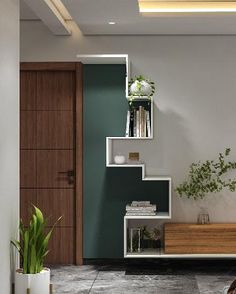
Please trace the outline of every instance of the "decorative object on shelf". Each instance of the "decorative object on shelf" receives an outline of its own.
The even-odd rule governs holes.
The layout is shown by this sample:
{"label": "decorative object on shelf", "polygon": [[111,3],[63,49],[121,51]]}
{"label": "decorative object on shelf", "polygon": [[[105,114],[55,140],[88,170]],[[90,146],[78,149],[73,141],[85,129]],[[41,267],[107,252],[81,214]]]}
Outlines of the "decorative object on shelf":
{"label": "decorative object on shelf", "polygon": [[114,157],[114,163],[120,165],[125,164],[126,163],[126,159],[124,155],[119,154],[115,156]]}
{"label": "decorative object on shelf", "polygon": [[225,177],[227,173],[231,171],[236,169],[236,161],[226,161],[226,157],[228,157],[230,153],[231,149],[227,148],[223,154],[219,152],[218,160],[207,160],[203,163],[199,161],[199,162],[191,164],[188,179],[178,186],[175,189],[179,196],[186,196],[189,198],[197,199],[201,199],[205,197],[209,193],[216,193],[221,191],[225,188],[232,192],[236,190],[236,179],[226,179]]}
{"label": "decorative object on shelf", "polygon": [[134,96],[138,96],[140,98],[144,97],[147,98],[148,96],[149,100],[154,94],[155,92],[155,86],[154,82],[150,81],[150,80],[145,78],[144,76],[140,75],[141,76],[136,76],[129,81],[129,91],[130,101],[132,105],[132,100]]}
{"label": "decorative object on shelf", "polygon": [[130,228],[130,252],[135,252],[133,251],[141,252],[141,228]]}
{"label": "decorative object on shelf", "polygon": [[198,224],[209,224],[210,222],[209,214],[206,209],[202,207],[200,212],[198,216]]}
{"label": "decorative object on shelf", "polygon": [[126,205],[126,215],[143,216],[155,216],[156,214],[156,206],[155,204],[151,204],[150,201],[132,201],[132,203]]}
{"label": "decorative object on shelf", "polygon": [[44,267],[44,260],[49,251],[48,250],[48,243],[52,234],[54,228],[57,223],[61,218],[61,216],[53,226],[52,229],[46,232],[46,221],[42,213],[38,208],[34,206],[34,212],[32,215],[31,221],[27,227],[25,227],[21,220],[19,229],[21,238],[21,242],[15,240],[11,242],[19,252],[22,258],[22,262],[23,268],[16,271],[15,278],[15,294],[26,294],[29,288],[30,293],[35,294],[49,294],[50,284],[50,269]]}
{"label": "decorative object on shelf", "polygon": [[129,155],[129,160],[132,161],[139,161],[139,152],[130,152]]}
{"label": "decorative object on shelf", "polygon": [[127,116],[126,127],[125,136],[128,137],[150,137],[151,135],[151,130],[150,115],[149,110],[146,110],[145,107],[140,105],[138,108],[133,108],[127,111]]}
{"label": "decorative object on shelf", "polygon": [[147,226],[145,226],[142,228],[141,241],[141,247],[143,250],[148,249],[153,249],[160,248],[161,246],[161,233],[159,229],[157,228],[155,228],[147,229]]}

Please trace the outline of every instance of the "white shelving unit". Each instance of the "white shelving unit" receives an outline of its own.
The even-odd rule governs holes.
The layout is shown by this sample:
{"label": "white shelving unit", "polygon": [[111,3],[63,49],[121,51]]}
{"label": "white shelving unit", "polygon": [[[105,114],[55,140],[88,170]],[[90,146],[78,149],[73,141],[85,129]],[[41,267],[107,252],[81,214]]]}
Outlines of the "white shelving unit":
{"label": "white shelving unit", "polygon": [[169,193],[168,194],[168,212],[159,212],[154,216],[124,216],[124,257],[131,258],[137,258],[158,257],[162,256],[160,251],[155,250],[150,252],[132,253],[127,253],[127,230],[129,221],[136,220],[144,221],[147,220],[155,221],[171,219],[171,176],[146,176],[145,169],[145,158],[141,163],[133,164],[128,163],[120,165],[114,164],[113,158],[114,158],[113,150],[114,144],[118,141],[124,142],[121,144],[125,144],[129,141],[134,143],[134,146],[146,140],[153,140],[153,128],[154,124],[153,113],[153,99],[150,100],[149,97],[129,97],[128,92],[128,82],[130,78],[130,65],[129,58],[127,54],[95,54],[91,55],[77,55],[77,57],[82,63],[87,64],[125,64],[126,66],[125,93],[126,99],[135,102],[144,102],[142,101],[150,102],[151,130],[151,137],[113,137],[111,136],[106,138],[106,167],[113,168],[142,168],[142,181],[167,181]]}

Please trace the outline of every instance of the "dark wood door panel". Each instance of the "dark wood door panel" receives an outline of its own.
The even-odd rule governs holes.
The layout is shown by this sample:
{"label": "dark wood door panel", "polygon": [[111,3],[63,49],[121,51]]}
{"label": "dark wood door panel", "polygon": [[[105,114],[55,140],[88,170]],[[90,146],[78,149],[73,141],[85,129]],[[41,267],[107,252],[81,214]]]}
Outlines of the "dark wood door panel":
{"label": "dark wood door panel", "polygon": [[73,188],[74,184],[69,183],[69,178],[65,172],[70,171],[74,169],[73,154],[73,150],[37,150],[37,188]]}
{"label": "dark wood door panel", "polygon": [[35,189],[20,189],[20,200],[21,198],[20,205],[20,215],[24,225],[28,225],[32,214],[33,209],[33,205],[37,206],[37,190]]}
{"label": "dark wood door panel", "polygon": [[46,263],[49,264],[70,264],[74,263],[75,254],[74,251],[74,228],[55,228],[51,239],[49,243],[49,249],[50,251],[46,259]]}
{"label": "dark wood door panel", "polygon": [[34,150],[21,150],[20,153],[20,162],[21,166],[20,171],[20,186],[23,188],[29,188],[36,187],[36,183],[37,179],[36,174],[37,176],[36,167],[36,151]]}
{"label": "dark wood door panel", "polygon": [[[27,63],[21,64],[20,96],[20,106],[21,114],[20,121],[20,141],[21,154],[20,171],[20,198],[20,213],[23,220],[27,225],[32,214],[32,203],[40,208],[48,221],[48,230],[60,216],[64,216],[56,226],[49,245],[50,253],[45,262],[52,264],[67,264],[76,263],[82,264],[82,164],[82,65],[78,63],[52,63]],[[75,175],[68,176],[67,171],[77,170],[75,183]]]}
{"label": "dark wood door panel", "polygon": [[37,137],[36,128],[36,111],[21,111],[20,116],[20,145],[21,149],[35,149],[36,147],[36,141]]}
{"label": "dark wood door panel", "polygon": [[62,218],[57,224],[58,227],[65,226],[70,227],[74,226],[74,189],[37,189],[37,202],[38,206],[42,211],[44,215],[48,217],[48,226],[52,226],[61,215]]}
{"label": "dark wood door panel", "polygon": [[37,73],[33,71],[25,71],[20,73],[20,109],[23,110],[35,110],[36,108],[37,82]]}
{"label": "dark wood door panel", "polygon": [[73,72],[67,71],[62,71],[58,72],[56,71],[49,71],[47,72],[38,72],[37,77],[37,110],[73,110],[74,97],[75,93],[75,80]]}
{"label": "dark wood door panel", "polygon": [[73,149],[73,111],[37,111],[37,149]]}

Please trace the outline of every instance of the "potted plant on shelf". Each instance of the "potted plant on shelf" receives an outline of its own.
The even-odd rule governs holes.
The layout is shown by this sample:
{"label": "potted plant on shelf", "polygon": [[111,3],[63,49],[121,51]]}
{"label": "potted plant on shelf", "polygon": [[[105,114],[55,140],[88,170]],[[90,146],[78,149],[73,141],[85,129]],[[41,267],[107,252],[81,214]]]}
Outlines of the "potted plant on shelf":
{"label": "potted plant on shelf", "polygon": [[54,228],[56,224],[61,218],[58,219],[49,232],[46,232],[46,221],[42,213],[39,208],[34,206],[34,212],[28,226],[26,228],[20,220],[19,232],[20,231],[21,242],[16,240],[10,242],[15,246],[18,251],[22,259],[22,263],[23,267],[17,270],[15,276],[15,294],[24,294],[28,293],[33,294],[49,294],[50,284],[50,269],[44,267],[44,260],[49,251],[48,248],[48,243],[52,234]]}
{"label": "potted plant on shelf", "polygon": [[144,98],[151,99],[155,92],[155,86],[154,82],[153,82],[148,79],[147,79],[141,75],[140,76],[136,76],[129,81],[129,99],[133,101],[134,97]]}
{"label": "potted plant on shelf", "polygon": [[236,190],[236,179],[226,178],[227,173],[236,169],[236,161],[227,161],[225,158],[229,156],[231,149],[227,148],[223,154],[219,152],[218,160],[207,160],[204,162],[191,163],[190,168],[188,179],[179,185],[175,189],[177,193],[180,197],[185,196],[189,198],[198,199],[202,199],[209,193],[216,193],[222,191],[223,189],[227,189],[232,192]]}

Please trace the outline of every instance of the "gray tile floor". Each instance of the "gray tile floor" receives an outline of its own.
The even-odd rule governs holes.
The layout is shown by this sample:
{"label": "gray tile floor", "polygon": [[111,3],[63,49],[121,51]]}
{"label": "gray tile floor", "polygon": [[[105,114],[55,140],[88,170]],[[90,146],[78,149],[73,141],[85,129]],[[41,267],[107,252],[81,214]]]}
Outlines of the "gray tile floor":
{"label": "gray tile floor", "polygon": [[59,294],[64,293],[74,294],[79,293],[130,294],[137,293],[153,294],[222,294],[224,287],[230,284],[236,277],[236,260],[235,262],[205,262],[195,261],[181,262],[171,262],[143,264],[140,262],[136,264],[118,265],[95,265],[73,266],[63,266],[52,268],[52,281],[54,285],[55,293]]}

